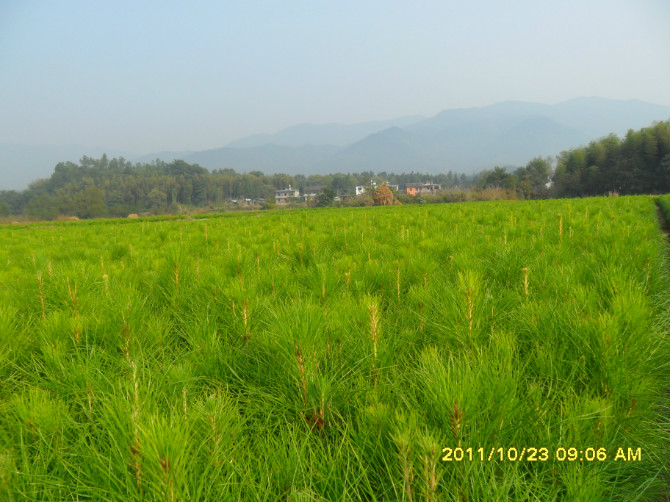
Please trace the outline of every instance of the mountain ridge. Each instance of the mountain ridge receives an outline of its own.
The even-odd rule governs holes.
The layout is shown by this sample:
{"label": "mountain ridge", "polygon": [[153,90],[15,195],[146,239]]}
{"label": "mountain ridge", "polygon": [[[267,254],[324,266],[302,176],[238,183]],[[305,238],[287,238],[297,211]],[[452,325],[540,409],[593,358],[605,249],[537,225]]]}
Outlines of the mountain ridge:
{"label": "mountain ridge", "polygon": [[[616,100],[594,97],[580,97],[552,105],[521,101],[504,101],[485,106],[445,109],[430,117],[413,115],[380,121],[371,121],[352,124],[298,124],[271,134],[253,135],[230,142],[224,146],[200,151],[176,152],[166,151],[144,155],[123,155],[133,162],[149,162],[157,159],[169,162],[178,158],[210,169],[231,168],[241,172],[256,170],[270,174],[281,172],[288,174],[322,174],[330,172],[395,171],[418,171],[430,173],[453,171],[468,174],[499,165],[522,165],[535,156],[554,156],[562,151],[578,147],[612,133],[621,136],[631,129],[638,129],[670,118],[670,107],[637,100]],[[58,162],[76,161],[84,155],[101,155],[105,149],[82,147],[49,147],[12,145],[0,143],[0,189],[20,189],[39,178],[48,177]],[[120,155],[108,149],[107,156]]]}
{"label": "mountain ridge", "polygon": [[[667,120],[670,116],[670,108],[637,100],[617,100],[584,97],[577,98],[552,105],[520,101],[505,101],[485,106],[443,110],[432,117],[416,120],[416,116],[410,117],[406,126],[393,125],[362,137],[348,145],[340,146],[335,142],[312,145],[307,139],[316,127],[321,133],[327,125],[301,125],[269,135],[274,138],[281,137],[288,130],[292,132],[307,131],[299,160],[294,160],[298,152],[289,150],[275,150],[276,157],[266,163],[259,163],[260,151],[269,150],[274,143],[249,147],[238,147],[236,153],[230,146],[219,149],[221,156],[217,159],[210,157],[202,165],[209,168],[228,167],[243,171],[258,170],[269,173],[282,172],[289,174],[321,174],[337,171],[403,171],[444,172],[450,170],[468,174],[497,165],[520,165],[537,156],[553,156],[564,150],[574,148],[612,133],[622,136],[629,129],[637,129],[651,125],[654,121]],[[196,154],[184,157],[186,161],[201,161],[202,157]],[[312,157],[303,149],[308,143],[312,146]],[[365,124],[383,125],[393,120]],[[294,144],[300,144],[295,135],[292,139]]]}

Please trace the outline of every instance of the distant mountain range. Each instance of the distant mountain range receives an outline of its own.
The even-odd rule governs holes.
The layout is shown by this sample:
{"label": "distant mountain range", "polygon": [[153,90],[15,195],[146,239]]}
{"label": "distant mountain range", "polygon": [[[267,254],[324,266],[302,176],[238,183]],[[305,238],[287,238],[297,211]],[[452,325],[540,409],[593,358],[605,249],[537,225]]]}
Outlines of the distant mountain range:
{"label": "distant mountain range", "polygon": [[177,158],[212,169],[228,167],[241,171],[259,170],[266,173],[317,174],[332,172],[390,171],[453,172],[471,173],[496,166],[523,165],[536,156],[553,156],[564,150],[580,146],[611,133],[623,136],[628,129],[638,129],[670,117],[670,108],[634,100],[622,101],[597,98],[580,98],[553,105],[509,101],[484,107],[446,110],[430,118],[414,116],[388,121],[346,125],[331,124],[294,126],[271,135],[255,135],[232,142],[224,147],[205,151],[152,156],[145,156],[143,160],[158,158],[169,160]]}
{"label": "distant mountain range", "polygon": [[422,116],[409,116],[390,120],[366,122],[348,125],[338,124],[325,124],[321,125],[305,124],[290,127],[274,134],[258,134],[228,143],[227,147],[244,148],[262,146],[268,144],[297,147],[308,145],[323,145],[346,146],[359,140],[369,135],[391,127],[404,127],[426,119]]}
{"label": "distant mountain range", "polygon": [[[371,171],[403,172],[416,171],[434,173],[449,171],[471,173],[496,166],[523,165],[536,156],[553,156],[564,150],[580,146],[611,133],[621,136],[629,129],[638,129],[670,118],[670,107],[634,100],[624,101],[599,98],[578,98],[555,105],[510,101],[483,107],[445,110],[432,117],[410,116],[392,120],[349,124],[297,125],[272,134],[257,134],[234,141],[221,148],[192,152],[162,152],[136,157],[124,155],[128,160],[146,162],[156,159],[168,161],[178,158],[210,169],[231,168],[241,172],[256,170],[266,173],[311,174]],[[36,178],[49,176],[57,162],[67,160],[77,161],[82,155],[99,156],[103,150],[47,147],[22,147],[0,144],[0,188],[22,188]],[[106,151],[110,158],[124,153]]]}

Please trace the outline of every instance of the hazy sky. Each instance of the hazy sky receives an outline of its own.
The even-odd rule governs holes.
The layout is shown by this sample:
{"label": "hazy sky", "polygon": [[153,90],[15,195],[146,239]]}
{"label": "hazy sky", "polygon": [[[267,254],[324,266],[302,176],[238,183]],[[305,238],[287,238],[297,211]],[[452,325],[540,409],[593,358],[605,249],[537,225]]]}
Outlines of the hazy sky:
{"label": "hazy sky", "polygon": [[433,115],[446,108],[481,106],[504,100],[524,100],[551,104],[581,96],[644,100],[657,104],[670,105],[670,0],[545,0],[403,1],[383,0],[333,1],[307,0],[213,2],[0,0],[0,143],[98,146],[136,153],[213,148],[252,133],[271,132],[300,123],[354,122],[386,119],[406,115]]}

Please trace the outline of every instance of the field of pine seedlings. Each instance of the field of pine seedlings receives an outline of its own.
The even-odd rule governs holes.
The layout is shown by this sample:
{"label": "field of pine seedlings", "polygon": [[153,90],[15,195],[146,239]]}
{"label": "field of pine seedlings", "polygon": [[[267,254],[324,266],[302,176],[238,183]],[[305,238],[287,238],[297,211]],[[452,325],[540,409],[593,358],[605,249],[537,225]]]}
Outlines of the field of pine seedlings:
{"label": "field of pine seedlings", "polygon": [[670,369],[668,253],[654,198],[632,197],[266,212],[192,220],[117,220],[0,227],[0,500],[183,501],[527,501],[664,500],[670,493]]}

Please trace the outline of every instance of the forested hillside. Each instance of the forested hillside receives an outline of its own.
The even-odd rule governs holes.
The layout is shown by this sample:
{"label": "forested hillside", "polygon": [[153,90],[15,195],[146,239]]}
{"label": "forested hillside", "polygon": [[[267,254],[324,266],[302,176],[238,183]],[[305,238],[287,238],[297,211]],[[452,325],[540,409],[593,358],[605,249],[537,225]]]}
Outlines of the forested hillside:
{"label": "forested hillside", "polygon": [[599,195],[608,192],[617,192],[622,194],[663,193],[670,192],[670,121],[664,121],[638,131],[630,130],[622,140],[613,134],[598,141],[594,141],[585,147],[563,152],[559,156],[554,178],[554,195],[560,197]]}

